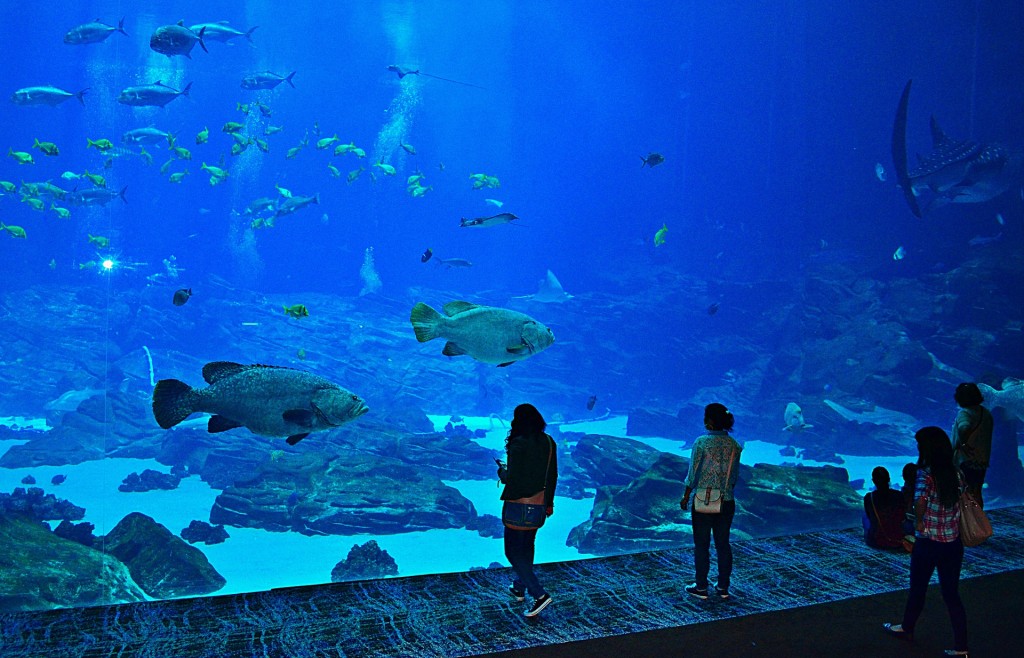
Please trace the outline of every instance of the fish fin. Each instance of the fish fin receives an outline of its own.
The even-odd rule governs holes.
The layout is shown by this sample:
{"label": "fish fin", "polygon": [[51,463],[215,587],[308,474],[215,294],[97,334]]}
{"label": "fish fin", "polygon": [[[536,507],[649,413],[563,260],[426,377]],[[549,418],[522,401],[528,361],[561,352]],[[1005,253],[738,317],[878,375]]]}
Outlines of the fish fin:
{"label": "fish fin", "polygon": [[288,84],[294,88],[296,87],[292,81],[292,80],[294,76],[297,71],[293,71],[286,77],[284,79]]}
{"label": "fish fin", "polygon": [[513,364],[514,362],[515,361],[511,361],[503,363],[497,365],[497,367],[506,367]]}
{"label": "fish fin", "polygon": [[152,394],[152,407],[155,418],[161,428],[168,429],[178,424],[190,415],[195,412],[195,406],[198,400],[198,393],[187,384],[175,379],[167,379],[158,381]]}
{"label": "fish fin", "polygon": [[221,415],[213,415],[209,418],[208,425],[208,433],[217,433],[244,426],[244,425]]}
{"label": "fish fin", "polygon": [[469,353],[457,346],[454,342],[450,341],[445,344],[443,349],[442,354],[448,356],[454,356],[465,355]]}
{"label": "fish fin", "polygon": [[521,342],[520,344],[512,346],[507,347],[506,351],[511,354],[518,355],[529,351],[529,346]]}
{"label": "fish fin", "polygon": [[455,301],[447,303],[443,307],[444,314],[450,317],[457,315],[457,314],[472,310],[480,307],[479,305],[464,301]]}
{"label": "fish fin", "polygon": [[437,329],[444,317],[431,307],[419,301],[413,308],[410,317],[418,342],[426,342],[438,337]]}
{"label": "fish fin", "polygon": [[208,363],[204,366],[202,372],[204,380],[209,384],[213,384],[220,380],[237,374],[252,367],[245,365],[232,362],[222,361]]}
{"label": "fish fin", "polygon": [[313,427],[313,420],[315,416],[314,412],[308,409],[291,409],[283,412],[282,416],[285,421],[304,427]]}
{"label": "fish fin", "polygon": [[204,38],[206,27],[204,26],[197,35],[198,41],[200,45],[204,52],[209,53],[209,51],[204,42]]}
{"label": "fish fin", "polygon": [[310,433],[303,433],[290,436],[286,439],[286,443],[293,446],[303,439],[307,437]]}

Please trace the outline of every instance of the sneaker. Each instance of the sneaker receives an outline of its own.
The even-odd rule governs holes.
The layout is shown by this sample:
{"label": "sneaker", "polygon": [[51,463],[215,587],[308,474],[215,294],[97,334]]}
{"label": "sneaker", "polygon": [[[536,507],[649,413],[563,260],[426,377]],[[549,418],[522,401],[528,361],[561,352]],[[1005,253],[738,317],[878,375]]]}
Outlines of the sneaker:
{"label": "sneaker", "polygon": [[716,584],[715,589],[715,593],[718,598],[722,600],[726,600],[730,598],[730,594],[728,590],[720,588]]}
{"label": "sneaker", "polygon": [[685,587],[684,590],[687,593],[699,599],[704,600],[708,599],[708,591],[706,588],[702,589],[695,584],[692,584]]}
{"label": "sneaker", "polygon": [[517,590],[515,586],[511,585],[508,589],[511,596],[517,601],[521,602],[525,600],[525,591]]}
{"label": "sneaker", "polygon": [[549,594],[545,594],[540,597],[535,599],[532,607],[524,613],[526,617],[533,617],[537,615],[553,601]]}

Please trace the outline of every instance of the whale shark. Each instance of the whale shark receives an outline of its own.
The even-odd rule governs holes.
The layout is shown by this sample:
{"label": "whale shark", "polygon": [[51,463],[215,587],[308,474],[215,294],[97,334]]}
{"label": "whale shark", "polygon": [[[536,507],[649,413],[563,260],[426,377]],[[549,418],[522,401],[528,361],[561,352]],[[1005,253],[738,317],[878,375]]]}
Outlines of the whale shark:
{"label": "whale shark", "polygon": [[999,196],[1012,187],[1024,183],[1024,151],[1011,149],[1001,144],[951,139],[942,129],[933,115],[930,124],[933,147],[931,152],[919,158],[918,166],[913,169],[908,168],[906,143],[907,115],[912,79],[905,86],[898,106],[892,134],[892,153],[897,179],[912,213],[919,218],[924,216],[918,198],[927,193],[925,211],[950,203],[974,203],[987,201]]}

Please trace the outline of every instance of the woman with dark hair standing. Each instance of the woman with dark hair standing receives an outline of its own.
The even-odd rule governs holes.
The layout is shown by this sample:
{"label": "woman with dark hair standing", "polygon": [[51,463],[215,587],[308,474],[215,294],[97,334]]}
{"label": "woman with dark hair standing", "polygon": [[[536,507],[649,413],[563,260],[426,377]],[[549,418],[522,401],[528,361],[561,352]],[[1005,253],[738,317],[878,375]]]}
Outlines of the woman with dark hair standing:
{"label": "woman with dark hair standing", "polygon": [[[741,447],[729,433],[734,424],[734,417],[723,404],[713,403],[705,406],[704,423],[707,432],[697,439],[693,447],[684,496],[680,502],[680,508],[686,511],[691,493],[696,491],[694,505],[691,511],[696,579],[695,583],[684,588],[686,592],[700,599],[707,599],[709,594],[710,548],[712,533],[714,537],[718,567],[718,581],[715,587],[715,595],[722,600],[728,599],[732,567],[732,552],[729,540],[731,525],[735,512],[733,492],[738,476]],[[720,511],[711,513],[698,511],[698,503],[702,498],[720,500]]]}
{"label": "woman with dark hair standing", "polygon": [[954,453],[954,463],[962,472],[968,491],[983,509],[982,491],[990,458],[994,421],[991,413],[982,404],[983,396],[977,384],[964,382],[958,385],[953,397],[960,408],[953,425],[951,436]]}
{"label": "woman with dark hair standing", "polygon": [[911,554],[910,577],[910,589],[904,613],[902,624],[884,624],[885,630],[895,636],[904,639],[912,639],[916,623],[924,607],[927,588],[933,572],[937,569],[942,596],[948,610],[953,629],[954,649],[946,650],[946,655],[968,656],[966,613],[958,592],[964,550],[959,534],[959,508],[957,503],[964,486],[953,460],[952,447],[949,438],[942,429],[932,426],[920,429],[915,436],[919,452],[918,472],[915,490],[916,540]]}
{"label": "woman with dark hair standing", "polygon": [[524,601],[526,590],[534,598],[533,604],[524,614],[533,618],[552,602],[551,597],[543,588],[533,570],[537,530],[553,512],[553,501],[557,480],[557,456],[553,439],[545,433],[546,423],[539,411],[531,404],[521,404],[515,408],[510,430],[506,439],[507,466],[499,462],[498,476],[505,485],[500,499],[504,501],[502,516],[505,526],[504,537],[505,555],[518,576],[508,590],[517,601]]}

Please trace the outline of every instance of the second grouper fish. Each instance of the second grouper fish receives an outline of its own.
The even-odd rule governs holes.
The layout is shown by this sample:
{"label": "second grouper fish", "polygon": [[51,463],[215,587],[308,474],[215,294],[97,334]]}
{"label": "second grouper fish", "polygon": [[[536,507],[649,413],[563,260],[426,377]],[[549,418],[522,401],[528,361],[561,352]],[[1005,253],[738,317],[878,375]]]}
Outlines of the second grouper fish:
{"label": "second grouper fish", "polygon": [[176,379],[159,380],[154,388],[152,402],[154,417],[162,428],[169,429],[196,412],[210,413],[208,432],[215,433],[243,426],[258,435],[270,437],[287,437],[288,445],[294,445],[312,432],[325,430],[340,426],[366,413],[368,408],[360,397],[320,376],[291,368],[263,365],[245,365],[229,362],[211,362],[203,367],[203,377],[210,386],[197,390]]}
{"label": "second grouper fish", "polygon": [[554,341],[554,335],[549,328],[523,313],[507,309],[477,305],[463,301],[454,301],[444,305],[444,316],[424,303],[417,303],[412,310],[410,319],[419,342],[424,342],[440,337],[448,339],[442,352],[446,356],[468,355],[481,362],[497,364],[502,367],[524,359],[549,347]]}

